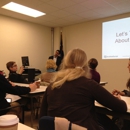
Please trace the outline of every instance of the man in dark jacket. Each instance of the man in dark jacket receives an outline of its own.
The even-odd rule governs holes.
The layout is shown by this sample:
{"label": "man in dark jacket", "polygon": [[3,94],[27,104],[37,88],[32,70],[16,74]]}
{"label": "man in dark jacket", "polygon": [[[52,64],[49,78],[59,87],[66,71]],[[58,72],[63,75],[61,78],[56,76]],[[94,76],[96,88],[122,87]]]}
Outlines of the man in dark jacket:
{"label": "man in dark jacket", "polygon": [[56,50],[55,54],[49,57],[48,59],[53,59],[56,63],[57,66],[56,71],[58,71],[60,65],[64,56],[63,51],[64,50]]}

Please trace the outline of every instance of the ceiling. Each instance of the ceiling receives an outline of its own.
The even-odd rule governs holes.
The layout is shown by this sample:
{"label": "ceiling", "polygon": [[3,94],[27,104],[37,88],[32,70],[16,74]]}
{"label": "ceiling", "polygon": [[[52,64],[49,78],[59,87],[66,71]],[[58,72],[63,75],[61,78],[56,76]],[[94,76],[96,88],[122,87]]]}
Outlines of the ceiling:
{"label": "ceiling", "polygon": [[0,14],[7,16],[36,23],[51,27],[62,27],[66,26],[83,22],[93,20],[107,17],[117,15],[126,13],[130,12],[130,0],[0,0],[0,7],[1,7],[11,1],[20,4],[36,9],[45,13],[47,15],[36,18],[31,17],[14,12],[10,11],[0,8]]}

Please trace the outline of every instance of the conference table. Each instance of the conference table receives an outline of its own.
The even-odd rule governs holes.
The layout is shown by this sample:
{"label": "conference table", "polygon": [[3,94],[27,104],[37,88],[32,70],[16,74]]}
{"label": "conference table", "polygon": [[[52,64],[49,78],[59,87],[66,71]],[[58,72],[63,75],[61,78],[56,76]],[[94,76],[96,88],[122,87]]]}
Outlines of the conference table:
{"label": "conference table", "polygon": [[[36,97],[37,98],[38,96],[38,98],[43,96],[44,93],[47,87],[48,86],[42,86],[42,85],[34,91],[29,93],[30,94],[22,95],[24,97],[29,97],[31,100],[31,114],[30,118],[31,122],[29,123],[31,123],[31,127],[33,127],[33,117],[35,109],[34,107],[33,98]],[[12,100],[12,102],[19,100],[21,97],[20,97],[16,95],[9,94],[5,97],[7,98],[11,98]],[[16,85],[20,86],[29,87],[29,84],[17,83],[13,83]]]}
{"label": "conference table", "polygon": [[95,100],[96,112],[108,115],[123,118],[121,119],[125,119],[130,120],[130,97],[122,96],[121,95],[121,99],[125,101],[127,105],[127,112],[122,113],[120,112],[113,111],[110,109],[102,105],[96,101]]}
{"label": "conference table", "polygon": [[18,130],[36,130],[26,125],[19,123],[18,124]]}
{"label": "conference table", "polygon": [[[31,122],[29,123],[31,123],[31,127],[33,127],[33,117],[35,109],[33,101],[34,96],[35,98],[39,97],[37,98],[42,97],[43,97],[43,95],[47,87],[48,86],[42,86],[42,85],[34,91],[29,93],[30,94],[23,95],[21,96],[28,97],[31,99],[31,114],[30,118]],[[14,83],[17,85],[22,86],[29,87],[29,84],[28,84]],[[39,100],[39,102],[40,102],[40,101]]]}
{"label": "conference table", "polygon": [[[34,110],[35,108],[34,107],[33,98],[36,97],[42,97],[47,87],[48,86],[42,86],[42,85],[34,91],[29,93],[30,94],[22,95],[24,97],[29,97],[31,100],[31,114],[30,119],[31,121],[30,120],[31,126],[32,128],[33,126],[33,120]],[[11,98],[12,100],[12,102],[19,100],[21,97],[20,97],[16,95],[8,94],[6,98]],[[15,85],[29,87],[29,84],[18,83],[14,83]],[[100,82],[101,87],[102,86],[104,86],[108,83],[106,82]]]}
{"label": "conference table", "polygon": [[105,86],[108,82],[102,82],[102,81],[99,83],[101,86]]}

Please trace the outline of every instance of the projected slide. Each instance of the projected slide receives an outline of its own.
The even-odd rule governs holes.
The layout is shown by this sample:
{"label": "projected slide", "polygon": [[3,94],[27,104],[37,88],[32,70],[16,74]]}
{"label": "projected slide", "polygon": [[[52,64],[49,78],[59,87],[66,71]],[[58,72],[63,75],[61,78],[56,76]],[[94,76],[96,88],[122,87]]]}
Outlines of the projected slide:
{"label": "projected slide", "polygon": [[102,25],[102,59],[126,59],[130,58],[130,18],[123,18],[125,19],[121,19],[112,21],[104,22]]}

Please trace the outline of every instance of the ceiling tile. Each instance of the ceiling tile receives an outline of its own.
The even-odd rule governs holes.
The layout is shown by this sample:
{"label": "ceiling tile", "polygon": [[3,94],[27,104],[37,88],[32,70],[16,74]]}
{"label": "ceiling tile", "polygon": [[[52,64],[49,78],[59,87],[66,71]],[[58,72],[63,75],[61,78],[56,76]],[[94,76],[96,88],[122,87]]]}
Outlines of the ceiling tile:
{"label": "ceiling tile", "polygon": [[86,1],[88,0],[70,0],[76,3],[81,3]]}
{"label": "ceiling tile", "polygon": [[94,12],[93,10],[88,10],[88,11],[76,14],[79,16],[86,18],[87,18],[94,16],[92,17],[96,16],[95,17],[99,15],[98,12]]}
{"label": "ceiling tile", "polygon": [[107,3],[102,0],[90,0],[80,3],[79,4],[87,8],[92,9],[101,7],[106,6],[109,4]]}
{"label": "ceiling tile", "polygon": [[90,10],[85,7],[81,5],[76,5],[78,4],[71,6],[70,6],[63,9],[64,10],[73,14],[75,14],[86,11],[86,10]]}
{"label": "ceiling tile", "polygon": [[54,16],[61,18],[71,15],[70,13],[62,10],[60,10],[50,13],[53,17]]}
{"label": "ceiling tile", "polygon": [[68,7],[72,5],[75,5],[76,3],[72,1],[68,0],[54,0],[47,2],[47,3],[56,7],[60,9],[62,9]]}
{"label": "ceiling tile", "polygon": [[123,1],[123,2],[128,0],[105,0],[107,2],[111,4],[118,3],[122,2]]}
{"label": "ceiling tile", "polygon": [[64,19],[64,20],[72,22],[79,21],[85,20],[83,19],[85,18],[77,15],[71,15],[67,17],[62,18]]}
{"label": "ceiling tile", "polygon": [[3,15],[19,19],[36,23],[51,27],[61,27],[70,25],[82,22],[93,20],[101,18],[105,18],[111,16],[117,15],[130,12],[130,0],[0,0],[0,7],[6,4],[11,1],[13,1],[38,10],[47,13],[45,14],[47,15],[36,18],[35,18],[21,14],[11,11],[0,8],[0,14]]}

